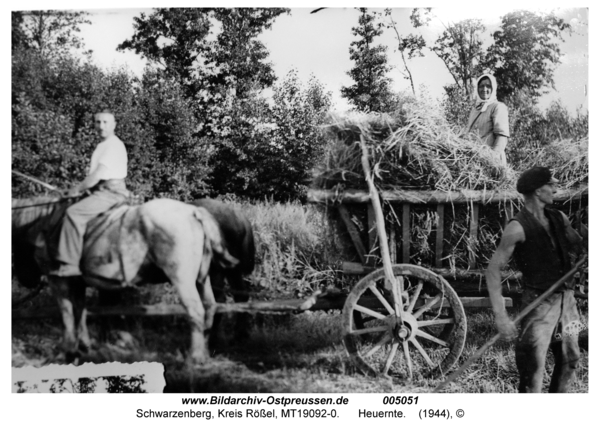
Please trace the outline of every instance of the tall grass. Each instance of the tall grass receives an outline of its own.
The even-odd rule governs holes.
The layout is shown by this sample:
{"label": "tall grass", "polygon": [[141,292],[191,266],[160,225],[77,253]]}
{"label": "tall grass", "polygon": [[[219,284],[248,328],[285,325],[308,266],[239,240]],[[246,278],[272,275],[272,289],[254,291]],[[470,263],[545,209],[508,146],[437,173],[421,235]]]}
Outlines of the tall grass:
{"label": "tall grass", "polygon": [[248,217],[253,226],[256,248],[256,266],[250,281],[264,294],[284,296],[302,296],[310,294],[320,288],[334,285],[339,274],[337,267],[341,261],[340,241],[333,231],[323,210],[313,205],[303,205],[298,202],[275,203],[271,200],[257,203],[237,202],[238,206]]}

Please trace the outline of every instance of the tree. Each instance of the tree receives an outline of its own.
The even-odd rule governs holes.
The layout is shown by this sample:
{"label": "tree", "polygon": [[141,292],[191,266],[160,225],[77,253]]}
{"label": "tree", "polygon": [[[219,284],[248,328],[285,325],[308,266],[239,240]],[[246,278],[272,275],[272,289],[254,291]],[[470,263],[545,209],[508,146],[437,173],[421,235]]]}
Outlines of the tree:
{"label": "tree", "polygon": [[232,99],[232,103],[223,107],[222,116],[218,124],[218,132],[205,137],[205,142],[213,147],[211,161],[214,167],[210,182],[216,194],[226,194],[230,193],[247,197],[259,197],[266,195],[260,191],[259,177],[264,160],[268,156],[267,149],[271,136],[273,123],[270,119],[269,105],[265,99],[255,94],[244,99]]}
{"label": "tree", "polygon": [[209,81],[214,84],[227,84],[232,85],[238,98],[243,98],[249,92],[253,90],[261,90],[272,86],[276,79],[271,63],[265,62],[268,57],[268,51],[264,45],[257,37],[265,30],[270,29],[276,17],[284,13],[289,13],[289,9],[279,8],[216,8],[213,15],[221,24],[221,30],[207,59],[219,72],[209,77]]}
{"label": "tree", "polygon": [[143,13],[138,17],[134,17],[134,26],[135,32],[131,39],[126,40],[116,48],[121,51],[132,50],[163,70],[167,76],[178,78],[181,83],[189,87],[193,93],[195,89],[195,70],[206,56],[209,49],[209,43],[206,39],[210,32],[211,24],[209,18],[210,9],[188,8],[158,8],[151,14],[147,16]]}
{"label": "tree", "polygon": [[[186,97],[194,100],[199,135],[211,137],[227,134],[229,112],[236,101],[247,97],[253,103],[254,93],[271,86],[276,79],[271,64],[267,62],[268,52],[263,44],[256,38],[265,30],[270,28],[276,17],[283,13],[289,13],[289,9],[275,8],[214,8],[208,9],[192,8],[174,9],[157,9],[148,16],[144,14],[135,19],[135,35],[118,46],[119,50],[131,49],[147,58],[169,77],[177,77],[186,89]],[[221,25],[215,40],[209,40],[208,36],[216,23]]]}
{"label": "tree", "polygon": [[[20,93],[26,92],[28,101],[41,109],[53,102],[52,98],[61,97],[57,92],[52,93],[39,86],[50,79],[56,83],[59,80],[43,73],[55,73],[57,69],[65,70],[56,64],[61,61],[72,62],[72,54],[74,50],[80,50],[88,59],[91,51],[84,51],[84,43],[78,35],[81,25],[89,24],[88,13],[68,11],[48,10],[44,11],[26,11],[12,12],[12,98],[13,106],[18,99]],[[71,82],[66,78],[63,83],[69,86]]]}
{"label": "tree", "polygon": [[[149,134],[147,144],[139,146],[140,150],[148,150],[156,152],[154,162],[146,172],[146,176],[139,176],[140,181],[144,180],[151,183],[151,193],[159,197],[169,197],[187,201],[199,196],[206,196],[210,190],[208,183],[209,175],[212,171],[210,164],[210,147],[202,139],[195,136],[197,122],[194,116],[193,101],[185,97],[185,89],[176,78],[167,79],[155,70],[146,69],[136,96],[139,114],[138,120],[144,124]],[[144,153],[138,153],[139,159]]]}
{"label": "tree", "polygon": [[[21,16],[13,14],[13,42],[14,40],[15,31],[19,31],[25,37],[26,41],[22,41],[30,48],[34,49],[45,57],[56,57],[63,56],[72,49],[81,50],[85,47],[82,39],[78,35],[81,25],[92,23],[87,19],[88,13],[81,11],[40,10],[34,11],[21,12]],[[21,30],[16,30],[15,25],[19,26]]]}
{"label": "tree", "polygon": [[27,49],[29,46],[29,41],[27,35],[24,30],[24,13],[21,11],[11,11],[11,46],[13,54],[16,50]]}
{"label": "tree", "polygon": [[472,88],[473,80],[480,71],[479,65],[485,56],[482,47],[483,43],[480,37],[485,28],[480,19],[467,19],[451,25],[447,27],[436,41],[432,51],[443,61],[454,80],[456,85],[464,91],[465,95],[470,96]]}
{"label": "tree", "polygon": [[[118,46],[118,50],[133,50],[161,68],[170,76],[178,77],[188,88],[188,96],[193,96],[201,89],[212,91],[215,85],[233,85],[240,95],[247,92],[257,82],[259,90],[270,86],[275,79],[271,64],[265,62],[269,52],[257,38],[263,31],[270,28],[275,18],[290,9],[273,8],[159,8],[148,16],[143,13],[134,19],[135,32],[132,38],[125,41]],[[215,22],[220,23],[221,28],[215,40],[208,40]]]}
{"label": "tree", "polygon": [[515,11],[502,17],[501,29],[493,34],[494,42],[487,51],[485,62],[487,67],[493,69],[499,84],[498,95],[500,99],[512,97],[519,91],[524,91],[527,96],[537,98],[546,92],[544,87],[554,87],[553,74],[560,61],[560,49],[557,41],[564,41],[563,32],[571,33],[571,26],[563,20],[552,14],[545,14],[527,11]]}
{"label": "tree", "polygon": [[361,39],[351,42],[350,57],[356,65],[347,73],[355,83],[351,86],[341,88],[342,96],[348,99],[358,110],[368,112],[383,112],[393,109],[393,100],[394,96],[391,90],[391,79],[385,75],[391,70],[387,64],[386,47],[381,45],[373,46],[374,38],[382,34],[382,23],[375,22],[377,15],[368,13],[367,8],[359,8],[360,13],[358,26],[352,28],[352,33]]}
{"label": "tree", "polygon": [[305,198],[308,184],[311,178],[312,168],[323,152],[324,141],[320,133],[320,127],[324,122],[326,115],[332,104],[332,96],[313,75],[306,86],[299,80],[296,70],[291,70],[282,82],[274,87],[272,112],[275,125],[269,145],[270,156],[266,163],[261,181],[269,189],[268,193],[274,194],[276,199],[281,200]]}
{"label": "tree", "polygon": [[[206,136],[227,134],[231,115],[231,108],[234,104],[243,110],[248,106],[256,103],[261,104],[259,100],[261,91],[272,86],[276,79],[271,63],[267,62],[268,51],[258,37],[264,30],[270,29],[276,17],[284,13],[289,13],[289,9],[277,8],[216,8],[214,12],[214,18],[221,23],[221,30],[206,57],[207,70],[200,80],[200,90],[196,99],[200,118],[203,122],[202,132]],[[261,111],[263,106],[257,105],[257,111]],[[247,112],[252,114],[252,109]]]}
{"label": "tree", "polygon": [[214,171],[211,183],[218,195],[231,193],[250,198],[260,198],[269,197],[281,201],[305,197],[307,184],[316,158],[320,155],[323,142],[319,135],[319,127],[331,105],[331,93],[326,92],[322,84],[312,77],[306,86],[299,80],[296,71],[292,70],[281,83],[274,85],[273,103],[272,107],[262,98],[238,100],[233,104],[229,117],[227,131],[218,138],[213,138],[215,151],[211,161],[214,165]]}
{"label": "tree", "polygon": [[[385,15],[389,17],[389,21],[388,28],[392,28],[395,32],[398,43],[398,50],[401,54],[404,67],[403,77],[408,80],[410,83],[413,95],[416,95],[412,73],[411,73],[407,63],[407,57],[409,60],[418,57],[422,57],[424,56],[422,52],[426,45],[424,38],[420,35],[409,34],[408,36],[404,37],[401,36],[398,30],[397,25],[392,16],[392,9],[385,9]],[[411,16],[411,21],[414,27],[417,28],[423,24],[420,19],[419,9],[413,9]],[[429,8],[425,10],[431,10]]]}

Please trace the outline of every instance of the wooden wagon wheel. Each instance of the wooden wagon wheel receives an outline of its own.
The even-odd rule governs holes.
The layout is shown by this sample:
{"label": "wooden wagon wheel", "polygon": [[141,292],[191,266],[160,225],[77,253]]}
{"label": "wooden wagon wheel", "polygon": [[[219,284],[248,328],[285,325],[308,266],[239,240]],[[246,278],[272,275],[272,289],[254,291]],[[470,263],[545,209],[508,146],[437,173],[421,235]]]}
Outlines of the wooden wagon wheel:
{"label": "wooden wagon wheel", "polygon": [[379,268],[360,280],[347,297],[343,310],[343,340],[348,353],[358,367],[363,373],[372,375],[411,376],[414,370],[421,370],[425,376],[433,376],[447,373],[459,357],[463,349],[466,337],[466,316],[459,297],[445,279],[425,268],[407,264],[392,265],[394,276],[401,291],[396,294],[402,296],[402,323],[395,314],[394,306],[396,302],[390,285],[386,280],[384,270]]}

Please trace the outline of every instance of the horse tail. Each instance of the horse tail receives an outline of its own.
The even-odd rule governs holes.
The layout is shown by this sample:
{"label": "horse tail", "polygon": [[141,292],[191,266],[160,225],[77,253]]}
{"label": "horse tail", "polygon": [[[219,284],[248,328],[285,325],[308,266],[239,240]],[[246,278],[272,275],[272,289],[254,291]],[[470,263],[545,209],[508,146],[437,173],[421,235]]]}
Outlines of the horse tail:
{"label": "horse tail", "polygon": [[220,228],[213,216],[204,207],[195,207],[194,212],[194,217],[202,224],[205,235],[204,252],[214,254],[214,261],[224,268],[233,268],[239,263],[238,259],[232,256],[223,244]]}

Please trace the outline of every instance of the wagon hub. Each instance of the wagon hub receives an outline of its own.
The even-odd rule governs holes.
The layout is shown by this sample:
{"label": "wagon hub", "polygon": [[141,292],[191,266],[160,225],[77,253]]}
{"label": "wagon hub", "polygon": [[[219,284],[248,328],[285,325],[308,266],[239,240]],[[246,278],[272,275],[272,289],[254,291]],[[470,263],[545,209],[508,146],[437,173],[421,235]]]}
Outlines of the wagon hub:
{"label": "wagon hub", "polygon": [[393,329],[393,333],[394,337],[400,340],[401,342],[409,339],[413,337],[418,329],[418,325],[416,319],[412,315],[407,312],[402,312],[402,322],[395,325]]}
{"label": "wagon hub", "polygon": [[394,333],[395,337],[401,341],[405,341],[407,339],[411,337],[412,331],[410,327],[410,325],[404,324],[402,325],[397,325],[394,329]]}

